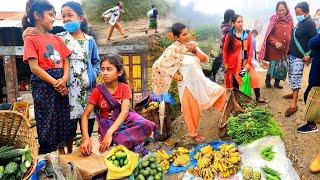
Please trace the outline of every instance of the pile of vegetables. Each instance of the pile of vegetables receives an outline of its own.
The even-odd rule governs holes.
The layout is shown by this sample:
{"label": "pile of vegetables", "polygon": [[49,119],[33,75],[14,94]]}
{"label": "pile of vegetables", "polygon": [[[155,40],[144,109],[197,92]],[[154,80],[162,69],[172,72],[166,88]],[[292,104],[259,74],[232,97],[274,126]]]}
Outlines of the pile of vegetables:
{"label": "pile of vegetables", "polygon": [[4,146],[0,147],[0,180],[9,180],[22,179],[23,176],[31,165],[33,160],[31,152],[28,146],[27,146],[23,149],[16,149],[12,146]]}
{"label": "pile of vegetables", "polygon": [[229,117],[228,121],[227,130],[227,134],[232,137],[233,141],[239,144],[247,144],[266,136],[281,136],[281,131],[279,126],[274,119],[270,111],[266,109],[260,108],[248,108],[245,112],[234,117]]}
{"label": "pile of vegetables", "polygon": [[109,161],[113,163],[112,164],[116,166],[116,167],[120,167],[120,168],[128,164],[127,154],[123,151],[121,150],[117,150],[119,151],[116,151],[113,155],[108,158]]}
{"label": "pile of vegetables", "polygon": [[134,176],[136,180],[161,180],[163,177],[163,171],[159,164],[156,163],[156,158],[155,156],[151,156],[146,160],[144,160],[140,161],[138,165],[134,171]]}
{"label": "pile of vegetables", "polygon": [[273,150],[273,146],[268,146],[270,147],[267,147],[261,150],[260,153],[261,158],[266,161],[270,161],[274,159],[275,155],[275,152]]}

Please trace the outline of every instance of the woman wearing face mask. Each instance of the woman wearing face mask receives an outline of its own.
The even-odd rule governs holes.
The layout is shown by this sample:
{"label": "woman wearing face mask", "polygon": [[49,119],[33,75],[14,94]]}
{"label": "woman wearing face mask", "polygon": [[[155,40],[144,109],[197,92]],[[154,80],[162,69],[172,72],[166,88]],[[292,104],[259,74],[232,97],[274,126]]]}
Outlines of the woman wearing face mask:
{"label": "woman wearing face mask", "polygon": [[[87,30],[87,21],[85,18],[81,5],[77,2],[69,1],[62,6],[61,14],[62,14],[65,32],[56,34],[61,38],[72,53],[69,59],[70,64],[69,81],[68,80],[69,87],[70,118],[73,123],[73,129],[72,133],[74,137],[76,136],[77,122],[80,122],[82,114],[87,103],[88,97],[95,86],[96,82],[96,78],[100,71],[100,60],[97,46],[93,37],[86,34]],[[89,135],[91,136],[95,120],[95,114],[91,113],[89,120]],[[39,33],[37,30],[29,27],[23,34],[23,36],[35,35]],[[68,153],[72,153],[72,146],[73,140],[67,145]]]}
{"label": "woman wearing face mask", "polygon": [[189,32],[187,27],[179,22],[172,25],[172,33],[176,40],[175,42],[166,49],[157,61],[153,64],[152,71],[152,79],[153,91],[157,96],[162,96],[167,94],[171,84],[171,81],[174,80],[178,82],[178,89],[181,105],[182,113],[187,125],[188,131],[188,135],[196,142],[202,142],[206,139],[202,136],[201,136],[199,131],[200,111],[214,107],[217,111],[222,112],[225,102],[226,89],[206,78],[201,68],[200,62],[208,62],[208,56],[199,49],[194,41],[189,41]]}
{"label": "woman wearing face mask", "polygon": [[265,84],[267,88],[271,88],[271,79],[275,79],[274,87],[281,89],[284,87],[280,85],[280,80],[285,80],[287,76],[287,71],[283,72],[279,67],[281,66],[281,62],[282,58],[286,57],[288,53],[289,49],[289,45],[291,36],[291,32],[293,28],[293,20],[285,1],[279,1],[276,6],[276,14],[272,15],[264,40],[262,47],[259,54],[259,60],[265,60],[270,62],[268,71],[265,80]]}
{"label": "woman wearing face mask", "polygon": [[297,26],[293,30],[289,48],[289,83],[293,93],[283,96],[287,99],[292,99],[290,107],[286,110],[285,114],[286,118],[291,116],[298,111],[297,103],[299,91],[301,87],[301,82],[303,74],[304,64],[310,63],[312,56],[311,52],[308,45],[310,39],[317,35],[316,25],[309,15],[309,6],[307,2],[301,2],[296,5],[295,9],[296,17],[298,22]]}

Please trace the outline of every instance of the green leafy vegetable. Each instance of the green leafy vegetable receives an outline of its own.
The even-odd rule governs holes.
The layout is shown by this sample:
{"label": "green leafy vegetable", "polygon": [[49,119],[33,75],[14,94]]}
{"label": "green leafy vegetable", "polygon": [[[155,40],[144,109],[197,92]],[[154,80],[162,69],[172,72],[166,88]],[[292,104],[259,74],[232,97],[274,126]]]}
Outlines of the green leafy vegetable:
{"label": "green leafy vegetable", "polygon": [[264,172],[266,176],[266,180],[281,180],[280,173],[273,169],[268,167],[269,166],[264,166],[266,167],[261,168]]}
{"label": "green leafy vegetable", "polygon": [[266,136],[281,136],[281,131],[279,126],[274,119],[270,111],[266,109],[260,108],[248,108],[245,112],[234,117],[229,117],[228,122],[227,129],[227,134],[232,137],[233,141],[239,144],[247,144]]}
{"label": "green leafy vegetable", "polygon": [[261,150],[260,153],[261,158],[267,161],[272,161],[270,160],[274,159],[275,155],[275,152],[273,150],[273,146],[268,146],[270,147],[267,147]]}

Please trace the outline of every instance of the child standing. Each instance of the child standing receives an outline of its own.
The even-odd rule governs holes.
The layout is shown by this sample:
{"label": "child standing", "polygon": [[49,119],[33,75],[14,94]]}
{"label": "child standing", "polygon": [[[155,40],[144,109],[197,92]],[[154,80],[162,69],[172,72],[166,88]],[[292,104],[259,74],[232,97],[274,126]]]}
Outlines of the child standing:
{"label": "child standing", "polygon": [[60,38],[49,33],[53,28],[53,24],[55,17],[54,7],[47,1],[34,1],[30,0],[27,2],[26,13],[27,14],[23,19],[23,24],[27,27],[35,27],[38,31],[40,35],[26,37],[24,40],[24,62],[29,64],[32,73],[31,77],[32,93],[34,99],[35,115],[37,126],[38,141],[40,145],[39,154],[49,153],[58,149],[60,153],[64,153],[64,148],[67,144],[67,142],[73,139],[70,128],[70,111],[68,95],[68,89],[65,83],[68,81],[69,67],[69,63],[66,59],[71,53]]}
{"label": "child standing", "polygon": [[152,5],[151,7],[152,9],[147,13],[149,18],[149,26],[147,30],[145,31],[147,35],[148,34],[148,30],[151,29],[155,29],[155,33],[158,33],[157,29],[158,25],[157,21],[158,15],[158,10],[157,10],[155,5]]}
{"label": "child standing", "polygon": [[[62,5],[62,9],[61,12],[63,20],[65,32],[56,34],[61,38],[72,53],[69,59],[70,64],[69,83],[70,122],[71,122],[73,137],[76,137],[77,122],[80,122],[82,114],[87,103],[89,95],[96,83],[96,78],[100,71],[100,60],[96,43],[92,36],[86,34],[88,30],[88,24],[83,12],[83,10],[80,3],[72,1],[70,1]],[[95,115],[93,112],[89,118],[89,129],[88,127],[89,136],[91,136],[95,120]],[[35,28],[28,28],[24,34],[26,36],[38,34]],[[68,153],[72,153],[72,148],[73,140],[68,143]]]}
{"label": "child standing", "polygon": [[86,155],[91,155],[91,143],[88,133],[88,118],[91,112],[96,108],[99,112],[97,117],[99,128],[99,133],[101,136],[101,140],[100,151],[103,152],[109,148],[112,143],[125,145],[127,148],[132,149],[143,142],[147,138],[151,136],[156,129],[156,124],[145,119],[134,111],[129,110],[130,106],[130,100],[132,97],[130,88],[127,83],[121,56],[116,54],[108,54],[101,60],[101,74],[105,83],[96,86],[93,90],[89,98],[87,107],[86,107],[81,120],[83,142],[79,150]]}

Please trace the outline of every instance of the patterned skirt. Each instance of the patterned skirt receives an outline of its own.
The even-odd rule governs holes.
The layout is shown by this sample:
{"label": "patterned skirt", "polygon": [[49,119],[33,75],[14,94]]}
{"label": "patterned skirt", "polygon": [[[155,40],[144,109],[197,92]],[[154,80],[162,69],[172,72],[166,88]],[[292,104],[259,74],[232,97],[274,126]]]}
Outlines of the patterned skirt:
{"label": "patterned skirt", "polygon": [[285,80],[287,76],[288,70],[288,62],[283,60],[271,60],[269,66],[267,74],[269,75],[271,79],[281,80]]}
{"label": "patterned skirt", "polygon": [[289,58],[289,78],[289,84],[292,90],[299,90],[301,87],[301,83],[303,75],[304,65],[304,64],[303,60],[292,55],[290,55]]}
{"label": "patterned skirt", "polygon": [[[32,73],[31,77],[32,93],[34,101],[35,115],[36,123],[37,127],[38,141],[40,145],[39,154],[44,154],[49,153],[54,151],[58,148],[66,146],[68,141],[73,139],[75,134],[74,130],[74,126],[77,126],[76,121],[70,120],[70,109],[68,96],[62,97],[53,87],[53,86],[43,81],[38,77]],[[54,78],[59,80],[63,75],[63,69],[51,69],[46,72]]]}
{"label": "patterned skirt", "polygon": [[157,28],[157,20],[155,19],[150,19],[149,23],[149,27],[150,29],[154,29]]}
{"label": "patterned skirt", "polygon": [[[125,146],[130,149],[132,149],[136,146],[144,142],[144,140],[151,136],[153,132],[157,132],[157,125],[151,121],[147,120],[137,113],[133,111],[130,111],[127,119],[124,121],[113,135],[113,138],[112,143],[117,145],[121,144]],[[103,138],[107,131],[112,125],[115,122],[110,119],[102,118],[97,118],[99,126],[99,127],[98,131],[102,138]]]}

